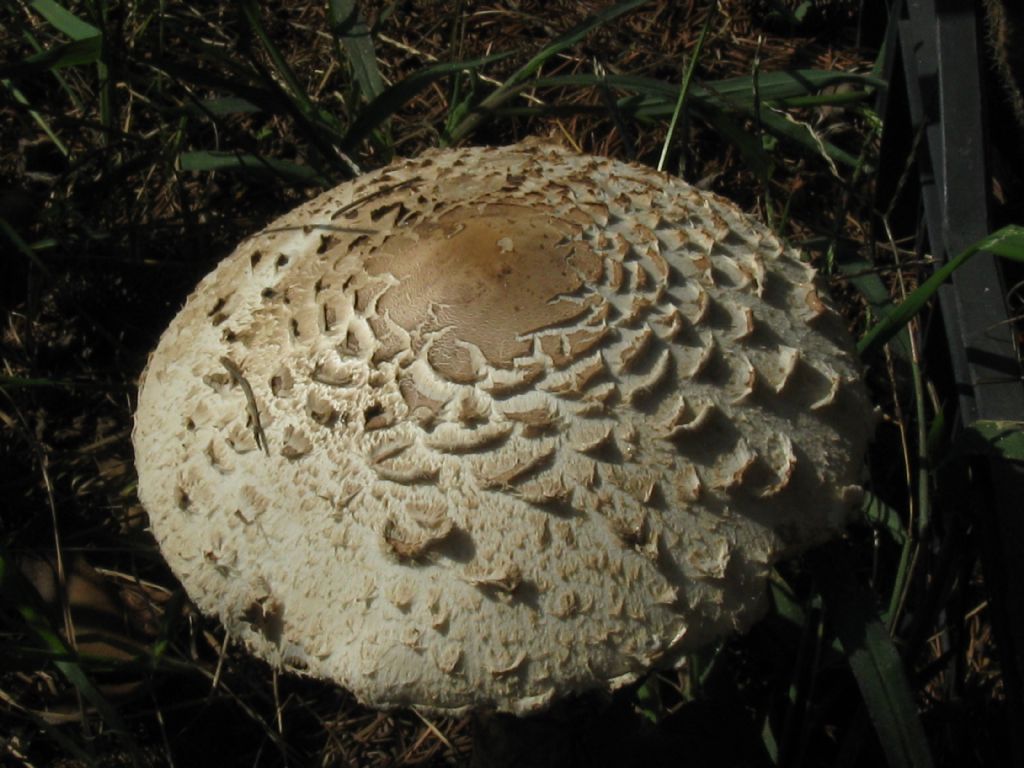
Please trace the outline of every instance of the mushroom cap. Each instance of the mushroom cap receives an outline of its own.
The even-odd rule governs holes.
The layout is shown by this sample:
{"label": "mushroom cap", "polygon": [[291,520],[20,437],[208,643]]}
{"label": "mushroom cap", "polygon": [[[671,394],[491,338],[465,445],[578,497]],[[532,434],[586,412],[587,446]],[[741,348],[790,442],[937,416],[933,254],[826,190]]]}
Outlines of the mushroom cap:
{"label": "mushroom cap", "polygon": [[651,169],[538,144],[426,152],[327,191],[245,241],[201,282],[161,339],[142,378],[134,435],[140,494],[162,552],[195,603],[272,664],[335,680],[371,706],[453,711],[482,707],[523,714],[542,708],[562,693],[617,687],[753,621],[766,606],[766,578],[774,561],[837,533],[855,500],[872,414],[848,332],[799,254],[727,201]]}

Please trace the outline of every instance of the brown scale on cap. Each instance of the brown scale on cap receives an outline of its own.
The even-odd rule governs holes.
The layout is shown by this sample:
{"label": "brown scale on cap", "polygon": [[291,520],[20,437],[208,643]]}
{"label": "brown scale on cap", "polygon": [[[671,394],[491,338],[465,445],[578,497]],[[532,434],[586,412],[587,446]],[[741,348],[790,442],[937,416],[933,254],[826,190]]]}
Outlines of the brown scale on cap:
{"label": "brown scale on cap", "polygon": [[[166,557],[197,604],[271,662],[338,681],[370,705],[455,710],[481,706],[523,713],[540,708],[562,693],[625,684],[653,664],[670,667],[699,645],[753,621],[764,607],[764,580],[773,561],[836,533],[848,516],[870,427],[869,406],[849,339],[809,266],[767,231],[723,200],[649,169],[530,143],[506,148],[428,152],[327,192],[243,243],[203,281],[161,340],[143,377],[135,434],[140,493]],[[275,601],[273,633],[250,608],[268,593]]]}

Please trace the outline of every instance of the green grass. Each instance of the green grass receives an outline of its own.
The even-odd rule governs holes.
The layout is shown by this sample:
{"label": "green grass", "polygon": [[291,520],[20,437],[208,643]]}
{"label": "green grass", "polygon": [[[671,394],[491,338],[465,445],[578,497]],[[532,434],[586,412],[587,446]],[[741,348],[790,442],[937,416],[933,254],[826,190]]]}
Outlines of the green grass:
{"label": "green grass", "polygon": [[[0,241],[4,243],[6,327],[0,378],[6,511],[0,529],[0,755],[37,764],[187,764],[197,756],[227,764],[449,764],[469,752],[469,721],[372,713],[332,686],[276,676],[226,640],[220,626],[196,614],[156,553],[135,498],[129,434],[135,380],[157,335],[198,279],[241,238],[313,193],[428,146],[509,142],[537,134],[679,172],[756,210],[789,240],[803,243],[840,290],[883,415],[862,517],[845,540],[780,567],[772,584],[773,610],[753,632],[694,655],[680,675],[659,674],[619,696],[667,742],[700,752],[702,717],[724,711],[723,727],[750,736],[758,765],[948,765],[946,727],[964,705],[979,722],[999,710],[1000,677],[990,647],[977,543],[963,531],[956,499],[936,492],[966,472],[970,456],[991,453],[1021,459],[1020,423],[978,423],[954,440],[948,404],[919,356],[920,325],[940,284],[978,249],[1024,260],[1024,230],[1005,227],[932,274],[893,243],[874,244],[867,235],[880,125],[871,104],[882,83],[863,60],[855,72],[822,68],[829,40],[751,39],[732,11],[688,18],[659,3],[628,0],[572,19],[537,2],[516,13],[464,4],[419,12],[341,0],[284,8],[243,0],[216,9],[151,1],[125,4],[31,0],[1,10],[7,38],[0,78],[10,106],[4,123]],[[69,614],[37,594],[14,565],[28,555],[54,556],[55,546],[69,564],[79,555],[106,570],[115,591],[141,601],[128,660],[81,655],[68,639]],[[993,755],[1002,732],[995,722],[970,732]],[[140,684],[125,695],[114,678]]]}

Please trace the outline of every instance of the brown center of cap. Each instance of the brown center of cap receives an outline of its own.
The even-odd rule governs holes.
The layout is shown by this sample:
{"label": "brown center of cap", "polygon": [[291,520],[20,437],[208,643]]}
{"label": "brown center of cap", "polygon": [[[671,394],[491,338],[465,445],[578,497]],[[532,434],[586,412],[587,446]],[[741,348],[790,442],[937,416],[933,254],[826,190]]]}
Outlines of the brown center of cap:
{"label": "brown center of cap", "polygon": [[494,204],[453,209],[405,234],[393,236],[365,263],[368,274],[375,276],[390,274],[399,281],[377,301],[377,312],[421,340],[432,337],[429,360],[438,373],[454,381],[471,381],[478,378],[468,346],[475,346],[491,366],[510,367],[516,357],[528,354],[532,348],[531,333],[570,323],[586,314],[594,304],[584,286],[597,282],[603,273],[602,260],[585,243],[571,241],[580,224],[557,218],[543,209]]}

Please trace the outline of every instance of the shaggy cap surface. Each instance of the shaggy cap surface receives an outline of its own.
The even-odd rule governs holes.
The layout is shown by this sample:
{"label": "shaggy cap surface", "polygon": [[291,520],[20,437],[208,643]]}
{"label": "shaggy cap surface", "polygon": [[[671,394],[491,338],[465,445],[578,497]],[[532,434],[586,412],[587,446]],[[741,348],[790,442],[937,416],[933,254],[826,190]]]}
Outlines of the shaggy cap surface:
{"label": "shaggy cap surface", "polygon": [[755,620],[766,605],[766,577],[774,561],[837,533],[849,515],[873,418],[851,341],[808,265],[761,225],[722,199],[647,168],[534,144],[428,152],[327,191],[250,238],[203,280],[162,338],[143,377],[134,436],[141,497],[163,553],[196,604],[271,663],[339,682],[368,704],[452,711],[481,706],[525,714],[568,692],[618,686]]}

